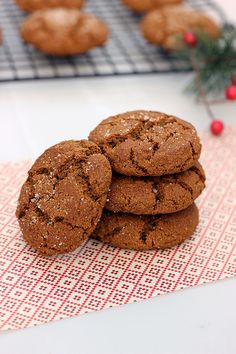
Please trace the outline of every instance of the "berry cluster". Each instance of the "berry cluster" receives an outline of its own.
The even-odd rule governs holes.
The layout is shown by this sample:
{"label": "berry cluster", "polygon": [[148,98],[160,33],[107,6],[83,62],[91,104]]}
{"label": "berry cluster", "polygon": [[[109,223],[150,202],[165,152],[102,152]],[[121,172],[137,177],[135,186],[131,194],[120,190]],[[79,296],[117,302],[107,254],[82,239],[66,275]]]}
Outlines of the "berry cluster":
{"label": "berry cluster", "polygon": [[[236,100],[236,74],[234,74],[232,78],[232,82],[231,83],[225,90],[225,98],[228,100],[232,101]],[[224,125],[222,121],[211,116],[212,121],[210,125],[211,132],[215,135],[220,135],[224,129]],[[198,41],[197,36],[192,32],[185,32],[183,36],[183,40],[186,45],[191,48],[193,48],[197,45]]]}

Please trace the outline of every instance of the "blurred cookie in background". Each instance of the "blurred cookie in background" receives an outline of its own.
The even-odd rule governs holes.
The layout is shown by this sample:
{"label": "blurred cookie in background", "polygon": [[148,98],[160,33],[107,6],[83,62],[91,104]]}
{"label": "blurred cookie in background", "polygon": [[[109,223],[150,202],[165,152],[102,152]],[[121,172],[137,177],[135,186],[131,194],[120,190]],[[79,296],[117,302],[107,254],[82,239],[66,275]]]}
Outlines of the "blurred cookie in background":
{"label": "blurred cookie in background", "polygon": [[84,53],[95,47],[102,46],[108,38],[109,31],[106,25],[99,19],[95,16],[84,13],[76,9],[57,8],[51,9],[38,10],[27,17],[21,25],[21,36],[26,43],[30,44],[42,52],[53,55],[60,56],[74,55]]}
{"label": "blurred cookie in background", "polygon": [[171,5],[179,4],[183,2],[183,0],[122,0],[123,3],[131,10],[135,12],[141,13],[151,11],[151,10],[160,8],[164,6]]}
{"label": "blurred cookie in background", "polygon": [[75,8],[79,9],[84,5],[85,1],[86,0],[16,0],[17,5],[23,10],[29,12],[37,11],[38,10],[48,8],[62,7],[69,8]]}
{"label": "blurred cookie in background", "polygon": [[158,45],[167,50],[174,50],[180,48],[180,39],[183,34],[188,31],[198,33],[202,32],[207,34],[213,38],[218,38],[220,34],[220,27],[212,18],[205,14],[189,7],[181,6],[169,6],[158,10],[154,10],[145,15],[141,23],[141,31],[146,39],[153,44]]}

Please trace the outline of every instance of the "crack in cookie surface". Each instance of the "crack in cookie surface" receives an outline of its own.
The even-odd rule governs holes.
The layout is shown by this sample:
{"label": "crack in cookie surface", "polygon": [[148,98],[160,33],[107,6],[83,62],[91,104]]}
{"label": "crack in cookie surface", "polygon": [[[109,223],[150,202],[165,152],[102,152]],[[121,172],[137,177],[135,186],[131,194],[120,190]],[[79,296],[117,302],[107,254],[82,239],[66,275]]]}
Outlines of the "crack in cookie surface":
{"label": "crack in cookie surface", "polygon": [[117,247],[138,250],[143,250],[160,249],[174,246],[179,244],[192,235],[198,223],[198,210],[195,204],[193,204],[185,209],[174,214],[162,215],[135,215],[124,213],[108,213],[105,211],[92,236],[93,237],[111,245]]}
{"label": "crack in cookie surface", "polygon": [[110,189],[108,193],[108,198],[105,208],[114,212],[121,212],[139,214],[149,214],[153,215],[158,214],[173,213],[186,208],[201,194],[205,187],[205,175],[200,163],[196,163],[193,167],[186,171],[179,173],[157,177],[134,177],[124,176],[117,174],[114,175]]}
{"label": "crack in cookie surface", "polygon": [[111,162],[113,168],[116,172],[127,175],[142,176],[160,176],[160,175],[180,172],[188,169],[198,160],[201,150],[201,145],[195,129],[192,125],[178,118],[160,112],[144,111],[135,111],[118,115],[107,119],[100,123],[89,135],[89,140],[96,142]]}
{"label": "crack in cookie surface", "polygon": [[[54,249],[58,252],[70,251],[74,248],[78,247],[91,233],[95,227],[101,215],[106,198],[111,178],[111,169],[108,161],[100,152],[99,148],[95,144],[83,141],[75,142],[68,141],[66,145],[62,143],[55,146],[46,151],[35,163],[29,171],[27,180],[22,187],[16,214],[18,218],[25,239],[35,248],[45,253],[52,254]],[[102,179],[103,183],[98,185],[93,181],[99,181]],[[52,244],[55,238],[55,245]],[[58,160],[54,159],[59,156]],[[102,170],[103,175],[100,175]]]}

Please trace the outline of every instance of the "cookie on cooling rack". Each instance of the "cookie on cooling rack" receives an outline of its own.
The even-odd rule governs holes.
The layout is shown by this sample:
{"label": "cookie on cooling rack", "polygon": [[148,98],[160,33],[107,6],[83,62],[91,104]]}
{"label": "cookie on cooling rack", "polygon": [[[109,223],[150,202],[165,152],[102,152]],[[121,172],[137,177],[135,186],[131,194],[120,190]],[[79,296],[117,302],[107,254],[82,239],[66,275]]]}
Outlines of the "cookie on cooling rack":
{"label": "cookie on cooling rack", "polygon": [[141,29],[145,38],[150,42],[168,50],[176,50],[181,44],[181,37],[186,31],[197,32],[202,32],[207,34],[213,38],[217,38],[220,34],[220,28],[212,18],[192,8],[183,6],[171,6],[167,7],[163,7],[162,9],[154,10],[145,15],[141,23]]}
{"label": "cookie on cooling rack", "polygon": [[37,11],[38,10],[48,8],[62,7],[69,8],[75,8],[79,9],[84,5],[85,1],[86,0],[15,0],[18,6],[23,10],[29,12]]}
{"label": "cookie on cooling rack", "polygon": [[122,0],[123,3],[130,9],[135,12],[141,13],[150,11],[154,9],[158,9],[164,6],[170,5],[179,4],[183,2],[183,0]]}
{"label": "cookie on cooling rack", "polygon": [[163,249],[175,246],[183,242],[193,234],[198,224],[199,220],[198,210],[197,205],[193,204],[186,209],[172,214],[158,215],[136,215],[121,213],[113,213],[104,211],[102,217],[95,230],[92,237],[116,247],[138,250]]}
{"label": "cookie on cooling rack", "polygon": [[173,213],[184,209],[191,205],[194,201],[201,193],[205,187],[205,175],[202,166],[198,162],[188,170],[181,173],[170,175],[166,175],[158,177],[129,177],[122,175],[114,174],[112,180],[109,190],[107,202],[105,208],[114,212],[120,212],[136,214],[140,215],[145,214],[151,215],[160,214]]}
{"label": "cookie on cooling rack", "polygon": [[105,156],[101,154],[99,147],[95,144],[86,140],[79,141],[64,141],[48,149],[38,158],[29,171],[27,180],[22,187],[18,202],[16,214],[25,240],[40,253],[46,255],[50,255],[72,251],[80,245],[88,238],[95,228],[100,217],[107,198],[107,194],[111,179],[111,168],[109,163]]}
{"label": "cookie on cooling rack", "polygon": [[102,46],[108,38],[109,33],[106,25],[101,20],[94,16],[82,12],[76,9],[57,8],[53,9],[45,9],[34,12],[25,19],[21,26],[21,36],[26,43],[30,44],[39,50],[47,54],[59,56],[74,55],[84,53],[95,47]]}
{"label": "cookie on cooling rack", "polygon": [[114,170],[119,173],[130,176],[160,176],[166,174],[171,174],[185,171],[195,164],[199,158],[201,150],[201,146],[199,138],[195,129],[191,124],[176,117],[159,112],[139,110],[125,113],[110,117],[102,121],[89,135],[89,139],[99,145],[103,152],[109,160]]}

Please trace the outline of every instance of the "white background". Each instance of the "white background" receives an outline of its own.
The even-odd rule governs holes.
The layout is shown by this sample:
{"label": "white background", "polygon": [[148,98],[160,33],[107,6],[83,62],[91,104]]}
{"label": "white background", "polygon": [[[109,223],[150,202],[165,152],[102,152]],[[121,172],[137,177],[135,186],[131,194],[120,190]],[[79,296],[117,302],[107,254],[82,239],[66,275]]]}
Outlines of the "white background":
{"label": "white background", "polygon": [[[142,302],[85,315],[25,330],[0,333],[0,354],[39,354],[72,354],[76,353],[87,354],[107,353],[132,354],[176,353],[185,354],[232,354],[236,353],[236,341],[235,337],[236,325],[236,279],[229,279],[224,281],[188,289]],[[1,84],[0,89],[0,160],[34,158],[47,147],[61,140],[85,138],[93,127],[102,119],[110,115],[133,109],[152,109],[174,114],[190,121],[199,129],[207,129],[209,121],[203,107],[197,104],[189,97],[183,94],[183,89],[190,78],[190,74],[163,74],[161,75],[79,79],[21,83]],[[215,114],[228,125],[236,121],[236,103],[228,103],[214,107]],[[236,22],[236,0],[218,0],[219,4],[224,8],[232,21]]]}

